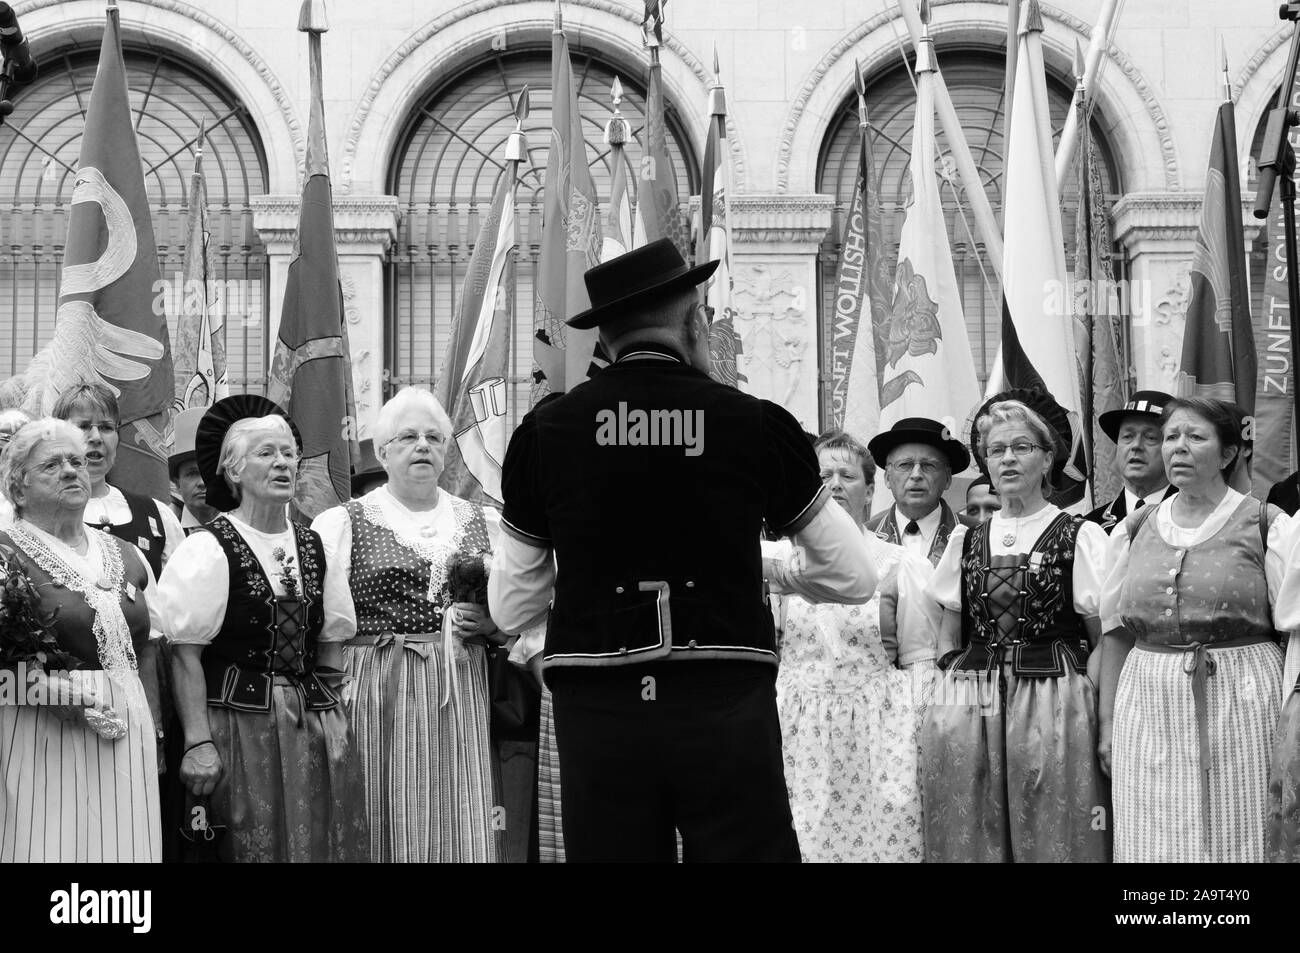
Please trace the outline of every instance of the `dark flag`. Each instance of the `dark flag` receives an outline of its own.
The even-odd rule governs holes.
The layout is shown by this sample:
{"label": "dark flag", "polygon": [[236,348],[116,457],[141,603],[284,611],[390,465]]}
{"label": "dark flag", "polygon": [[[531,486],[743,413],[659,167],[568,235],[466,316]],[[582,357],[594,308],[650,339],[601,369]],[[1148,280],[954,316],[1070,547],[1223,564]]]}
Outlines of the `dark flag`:
{"label": "dark flag", "polygon": [[166,459],[171,447],[170,418],[174,395],[174,378],[165,310],[154,305],[160,276],[156,244],[129,99],[122,51],[118,8],[110,6],[98,66],[88,105],[78,167],[71,199],[62,279],[53,340],[34,356],[23,381],[28,393],[23,407],[40,417],[49,414],[60,391],[85,380],[107,385],[117,396],[121,417],[120,442],[110,483],[164,501],[170,496]]}
{"label": "dark flag", "polygon": [[328,508],[350,500],[351,461],[357,459],[355,410],[352,399],[351,372],[334,235],[332,200],[324,126],[322,87],[321,35],[328,28],[312,18],[312,0],[304,0],[298,30],[308,33],[311,92],[304,185],[298,230],[288,271],[278,339],[268,383],[267,397],[281,406],[294,420],[302,436],[303,450],[295,502],[299,511],[310,520]]}
{"label": "dark flag", "polygon": [[1085,451],[1090,462],[1094,499],[1110,500],[1122,489],[1115,465],[1115,445],[1102,431],[1097,417],[1104,413],[1122,408],[1127,398],[1127,376],[1122,369],[1113,294],[1114,276],[1110,255],[1111,239],[1108,214],[1105,206],[1100,173],[1093,154],[1086,101],[1082,88],[1083,60],[1076,47],[1078,135],[1077,162],[1079,205],[1076,222],[1074,275],[1075,285],[1074,309],[1079,349],[1084,365],[1083,405],[1081,415],[1085,425]]}
{"label": "dark flag", "polygon": [[1219,108],[1213,133],[1204,199],[1190,274],[1191,286],[1185,326],[1181,366],[1178,376],[1178,394],[1208,396],[1235,402],[1251,416],[1255,410],[1257,362],[1249,303],[1233,103],[1227,100]]}

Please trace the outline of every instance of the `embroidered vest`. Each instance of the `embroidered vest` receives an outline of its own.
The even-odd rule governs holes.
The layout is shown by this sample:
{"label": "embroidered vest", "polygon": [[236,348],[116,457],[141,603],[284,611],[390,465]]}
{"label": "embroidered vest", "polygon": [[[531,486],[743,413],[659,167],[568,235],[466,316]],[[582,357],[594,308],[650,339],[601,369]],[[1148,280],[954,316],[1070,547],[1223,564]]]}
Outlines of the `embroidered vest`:
{"label": "embroidered vest", "polygon": [[161,576],[166,537],[157,502],[148,497],[121,490],[131,514],[130,520],[123,524],[87,523],[139,548],[157,578]]}
{"label": "embroidered vest", "polygon": [[380,635],[388,633],[417,634],[441,631],[444,610],[453,602],[446,584],[449,559],[458,552],[481,554],[490,563],[490,547],[482,507],[459,499],[451,500],[459,528],[453,537],[410,543],[398,537],[389,527],[377,503],[361,499],[345,503],[351,523],[352,542],[350,583],[354,598],[358,635]]}
{"label": "embroidered vest", "polygon": [[1080,673],[1085,670],[1089,647],[1084,624],[1073,604],[1073,561],[1081,518],[1061,512],[1036,540],[1030,553],[991,556],[988,521],[969,531],[963,541],[962,566],[963,641],[966,648],[951,667],[966,671],[992,671],[1003,652],[1008,654],[1015,676],[1058,677],[1065,675],[1067,664]]}
{"label": "embroidered vest", "polygon": [[203,651],[201,658],[207,686],[208,704],[246,711],[270,711],[276,677],[284,677],[301,692],[306,710],[333,709],[339,701],[315,674],[317,640],[324,624],[323,591],[325,556],[318,534],[292,523],[300,560],[301,594],[295,597],[277,597],[256,555],[231,523],[223,515],[204,528],[214,534],[226,557],[230,582],[226,612],[219,634]]}

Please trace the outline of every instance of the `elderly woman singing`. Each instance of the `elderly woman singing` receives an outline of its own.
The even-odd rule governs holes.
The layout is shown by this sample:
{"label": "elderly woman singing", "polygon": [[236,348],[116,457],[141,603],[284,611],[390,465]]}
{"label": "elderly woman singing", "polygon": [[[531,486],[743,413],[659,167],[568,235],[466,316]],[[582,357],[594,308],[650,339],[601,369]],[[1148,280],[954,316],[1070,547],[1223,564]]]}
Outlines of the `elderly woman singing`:
{"label": "elderly woman singing", "polygon": [[209,504],[225,513],[181,543],[160,581],[169,637],[175,645],[174,676],[186,747],[179,774],[195,797],[211,796],[211,819],[230,828],[219,855],[230,861],[316,862],[366,860],[368,841],[360,767],[347,718],[337,692],[343,677],[341,647],[324,630],[326,616],[339,612],[339,593],[332,590],[320,538],[311,530],[290,524],[285,511],[294,494],[300,456],[298,435],[274,403],[250,394],[219,400],[198,425],[196,452]]}
{"label": "elderly woman singing", "polygon": [[1100,527],[1064,512],[1045,498],[1062,471],[1070,426],[1065,412],[1048,395],[1033,391],[1016,391],[994,398],[977,414],[975,448],[987,468],[1003,508],[974,529],[956,528],[927,591],[945,608],[940,642],[961,647],[951,659],[923,727],[923,799],[928,859],[936,861],[1073,862],[1108,860],[1108,802],[1097,760],[1096,690],[1086,668],[1100,635],[1099,610],[1105,537]]}
{"label": "elderly woman singing", "polygon": [[374,861],[495,862],[498,858],[497,834],[493,824],[493,756],[490,740],[485,640],[505,643],[481,599],[459,591],[452,564],[476,558],[485,566],[500,525],[497,512],[455,497],[438,486],[452,432],[451,423],[438,401],[426,390],[407,387],[382,407],[374,431],[374,445],[389,482],[358,499],[320,514],[313,526],[322,538],[331,569],[350,582],[350,594],[340,601],[344,611],[326,619],[330,639],[350,639],[347,666],[352,678],[350,711],[364,770]]}

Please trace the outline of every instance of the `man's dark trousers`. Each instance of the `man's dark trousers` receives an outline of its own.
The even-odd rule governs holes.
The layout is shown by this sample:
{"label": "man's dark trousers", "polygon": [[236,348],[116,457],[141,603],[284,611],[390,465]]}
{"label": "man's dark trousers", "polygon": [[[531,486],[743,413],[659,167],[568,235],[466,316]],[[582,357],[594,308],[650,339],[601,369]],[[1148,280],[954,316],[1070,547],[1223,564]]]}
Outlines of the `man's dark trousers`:
{"label": "man's dark trousers", "polygon": [[784,778],[781,735],[775,696],[775,668],[761,663],[701,660],[656,662],[608,668],[549,667],[546,678],[552,692],[562,786],[562,805],[566,859],[571,862],[674,862],[677,857],[674,831],[681,831],[685,862],[799,862],[800,856]]}

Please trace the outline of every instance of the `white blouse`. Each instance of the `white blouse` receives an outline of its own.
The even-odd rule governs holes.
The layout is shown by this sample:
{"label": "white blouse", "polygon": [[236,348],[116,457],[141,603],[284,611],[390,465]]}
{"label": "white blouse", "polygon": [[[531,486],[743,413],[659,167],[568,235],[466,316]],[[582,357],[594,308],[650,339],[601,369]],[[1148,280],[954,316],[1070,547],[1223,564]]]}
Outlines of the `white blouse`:
{"label": "white blouse", "polygon": [[[219,633],[226,611],[230,588],[229,571],[225,553],[214,534],[199,531],[186,538],[176,550],[164,569],[159,585],[166,634],[170,642],[207,645]],[[272,553],[277,548],[293,554],[295,574],[301,579],[301,562],[292,528],[278,533],[263,533],[230,514],[225,515],[253,552],[270,582],[275,596],[288,595],[279,577],[281,566]],[[351,604],[344,576],[341,593],[338,579],[332,578],[327,558],[323,597],[326,619],[339,612],[339,601],[345,597],[350,611]],[[319,638],[321,642],[338,641],[326,627]]]}
{"label": "white blouse", "polygon": [[[84,512],[83,521],[88,524],[97,526],[105,523],[119,525],[130,522],[132,516],[129,505],[121,491],[110,484],[107,493],[101,497],[91,497],[88,501]],[[164,565],[186,537],[179,521],[168,504],[155,500],[162,526],[157,528],[164,538],[164,549],[162,558]]]}
{"label": "white blouse", "polygon": [[[349,641],[356,633],[356,614],[349,579],[351,574],[352,524],[345,506],[341,505],[325,511],[314,520],[312,527],[322,538],[327,562],[327,591],[335,591],[336,597],[332,604],[327,601],[323,641]],[[364,502],[376,504],[397,538],[412,543],[427,543],[430,539],[452,540],[461,528],[453,505],[459,499],[441,489],[434,509],[421,511],[412,510],[397,500],[385,485],[377,488],[361,498]],[[501,537],[499,512],[486,505],[483,510],[490,545],[496,552]]]}
{"label": "white blouse", "polygon": [[[1105,563],[1106,534],[1098,524],[1085,522],[1080,525],[1076,539],[1072,576],[1074,610],[1086,619],[1099,617],[1102,583]],[[1050,504],[1028,517],[1014,517],[996,512],[989,521],[990,553],[994,556],[1022,554],[1033,551],[1033,546],[1051,522],[1063,510]],[[943,607],[955,612],[961,612],[961,555],[967,527],[959,522],[953,532],[926,590],[928,596]],[[1009,545],[1004,542],[1004,537],[1015,535],[1015,542]]]}
{"label": "white blouse", "polygon": [[[1283,624],[1283,583],[1292,542],[1288,538],[1292,520],[1284,514],[1280,514],[1270,523],[1264,565],[1268,596],[1273,607],[1274,625],[1282,629],[1300,626],[1300,586],[1293,582],[1288,598],[1294,620],[1290,625]],[[1207,518],[1198,527],[1182,527],[1175,522],[1172,513],[1174,497],[1161,501],[1148,521],[1154,521],[1155,529],[1163,541],[1172,546],[1184,548],[1200,544],[1220,532],[1245,495],[1229,487],[1224,497]],[[1112,529],[1107,546],[1106,561],[1108,568],[1102,591],[1102,615],[1103,632],[1118,628],[1123,625],[1118,608],[1120,592],[1128,572],[1130,541],[1124,520]]]}

